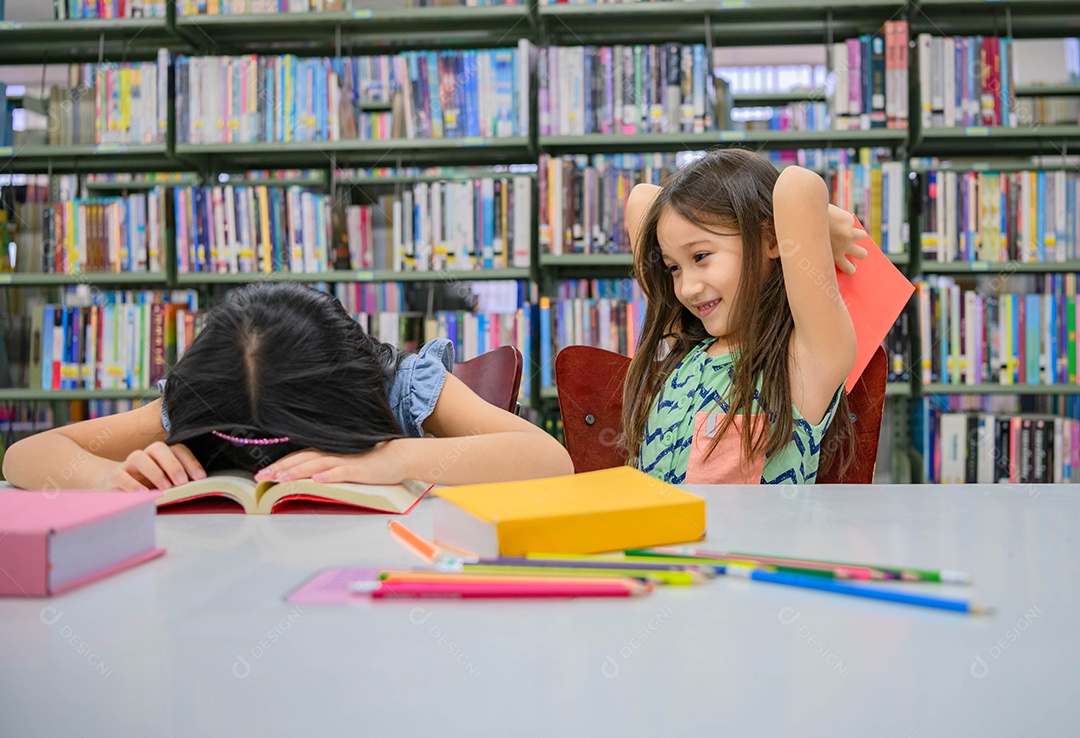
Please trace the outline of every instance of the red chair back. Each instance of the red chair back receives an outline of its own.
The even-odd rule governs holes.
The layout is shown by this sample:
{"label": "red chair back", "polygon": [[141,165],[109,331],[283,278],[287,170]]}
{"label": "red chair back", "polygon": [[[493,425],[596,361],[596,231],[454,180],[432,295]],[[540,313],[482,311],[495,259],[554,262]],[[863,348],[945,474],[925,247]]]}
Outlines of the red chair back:
{"label": "red chair back", "polygon": [[602,349],[586,346],[569,346],[559,351],[555,361],[555,376],[566,447],[577,473],[625,465],[626,452],[617,445],[622,429],[623,388],[630,361],[628,357]]}
{"label": "red chair back", "polygon": [[831,472],[823,472],[816,479],[817,484],[873,484],[883,414],[888,368],[888,358],[885,349],[880,345],[848,396],[849,404],[853,418],[855,437],[855,458],[846,473],[841,476]]}
{"label": "red chair back", "polygon": [[514,346],[501,346],[469,360],[454,363],[453,374],[483,399],[492,404],[510,412],[516,412],[523,365],[522,354]]}

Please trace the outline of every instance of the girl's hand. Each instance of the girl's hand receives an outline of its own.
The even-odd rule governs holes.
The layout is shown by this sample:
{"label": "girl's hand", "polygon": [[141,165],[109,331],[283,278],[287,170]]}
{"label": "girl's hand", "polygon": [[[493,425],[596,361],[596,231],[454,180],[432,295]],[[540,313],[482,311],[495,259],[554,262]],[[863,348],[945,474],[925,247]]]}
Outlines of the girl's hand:
{"label": "girl's hand", "polygon": [[363,453],[347,455],[328,453],[312,449],[307,449],[289,454],[255,474],[256,481],[274,480],[278,482],[286,482],[308,478],[317,483],[397,484],[406,478],[406,466],[397,441],[388,441],[377,444],[373,449]]}
{"label": "girl's hand", "polygon": [[206,474],[202,466],[189,449],[184,444],[175,444],[171,446],[159,440],[145,448],[131,452],[123,462],[118,462],[104,474],[98,485],[102,489],[117,489],[127,491],[147,491],[153,488],[164,490],[195,480],[205,478]]}
{"label": "girl's hand", "polygon": [[829,233],[831,246],[836,267],[846,274],[854,274],[857,266],[847,257],[853,257],[860,260],[865,259],[868,251],[855,243],[866,238],[868,234],[864,230],[856,229],[852,214],[831,204],[828,207]]}

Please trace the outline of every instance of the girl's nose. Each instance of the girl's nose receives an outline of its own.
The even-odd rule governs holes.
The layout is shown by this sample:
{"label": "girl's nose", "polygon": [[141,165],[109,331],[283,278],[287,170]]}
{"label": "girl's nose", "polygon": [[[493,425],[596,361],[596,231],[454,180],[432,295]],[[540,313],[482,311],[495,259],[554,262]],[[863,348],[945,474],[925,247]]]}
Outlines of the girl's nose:
{"label": "girl's nose", "polygon": [[696,277],[693,273],[683,270],[679,288],[681,294],[684,300],[691,301],[700,294],[701,288],[701,280]]}

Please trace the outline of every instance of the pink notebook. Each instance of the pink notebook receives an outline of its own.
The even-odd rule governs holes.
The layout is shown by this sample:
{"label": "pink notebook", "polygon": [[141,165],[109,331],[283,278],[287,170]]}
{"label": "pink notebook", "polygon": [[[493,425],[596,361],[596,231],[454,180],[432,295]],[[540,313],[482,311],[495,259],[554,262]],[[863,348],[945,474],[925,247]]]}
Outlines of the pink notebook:
{"label": "pink notebook", "polygon": [[286,596],[286,601],[291,604],[326,605],[336,605],[369,602],[371,598],[355,594],[350,588],[351,584],[358,581],[376,582],[381,569],[368,567],[334,567],[319,571]]}
{"label": "pink notebook", "polygon": [[[894,266],[871,238],[856,243],[867,250],[868,256],[863,260],[854,260],[856,274],[848,275],[837,270],[838,287],[854,324],[857,341],[857,353],[855,365],[846,382],[845,388],[849,393],[862,374],[873,355],[899,317],[914,291],[914,285]],[[855,219],[856,228],[865,230],[859,221]]]}
{"label": "pink notebook", "polygon": [[110,575],[163,554],[165,549],[157,547],[155,536],[156,494],[106,491],[75,491],[55,492],[9,490],[0,492],[0,596],[42,597],[58,594]]}

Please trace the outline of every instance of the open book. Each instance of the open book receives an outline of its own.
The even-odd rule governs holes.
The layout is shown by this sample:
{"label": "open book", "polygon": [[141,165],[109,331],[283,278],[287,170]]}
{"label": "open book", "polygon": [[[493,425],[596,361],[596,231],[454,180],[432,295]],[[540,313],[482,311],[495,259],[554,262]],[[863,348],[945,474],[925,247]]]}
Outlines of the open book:
{"label": "open book", "polygon": [[307,479],[281,483],[270,481],[256,482],[251,474],[241,471],[212,473],[206,479],[194,481],[169,489],[157,501],[159,511],[196,513],[215,512],[245,512],[249,514],[368,511],[401,514],[408,512],[432,486],[415,480],[404,480],[400,485],[370,485],[346,483],[320,484]]}

